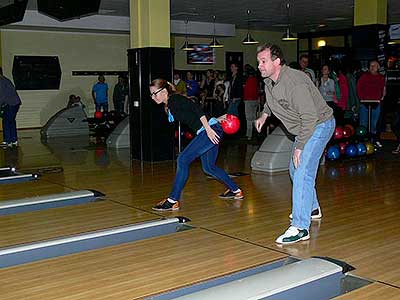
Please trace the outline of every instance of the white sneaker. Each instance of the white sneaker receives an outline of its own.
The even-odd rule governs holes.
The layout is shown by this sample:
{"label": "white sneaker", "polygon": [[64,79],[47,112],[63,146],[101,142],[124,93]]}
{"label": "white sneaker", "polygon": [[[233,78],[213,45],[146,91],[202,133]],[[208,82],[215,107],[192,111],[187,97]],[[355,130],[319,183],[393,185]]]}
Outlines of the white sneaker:
{"label": "white sneaker", "polygon": [[[314,209],[311,214],[311,220],[317,220],[322,218],[322,212],[320,208],[316,208],[318,209]],[[289,216],[290,219],[293,219],[292,212]]]}
{"label": "white sneaker", "polygon": [[18,144],[19,146],[18,141],[13,142],[11,143],[13,147],[14,146],[18,146]]}
{"label": "white sneaker", "polygon": [[8,143],[4,141],[0,143],[0,146],[4,147],[8,146]]}
{"label": "white sneaker", "polygon": [[304,241],[309,239],[310,238],[309,231],[306,229],[300,229],[296,227],[292,226],[290,226],[286,231],[286,232],[277,238],[275,242],[281,244],[292,244],[300,241]]}

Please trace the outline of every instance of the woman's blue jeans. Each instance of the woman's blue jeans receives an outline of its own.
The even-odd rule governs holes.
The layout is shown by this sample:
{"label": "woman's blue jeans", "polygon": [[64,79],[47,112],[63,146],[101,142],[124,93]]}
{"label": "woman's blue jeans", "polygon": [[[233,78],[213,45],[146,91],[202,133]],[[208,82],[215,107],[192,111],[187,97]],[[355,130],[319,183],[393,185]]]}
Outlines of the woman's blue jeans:
{"label": "woman's blue jeans", "polygon": [[[213,144],[207,135],[205,129],[193,139],[179,155],[177,161],[177,170],[172,190],[168,198],[175,200],[179,200],[181,196],[181,193],[188,178],[190,165],[196,158],[200,157],[201,159],[203,171],[222,182],[233,192],[239,188],[224,170],[216,166],[216,162],[218,154],[219,144]],[[218,123],[211,126],[219,136],[221,141],[224,134],[221,125]]]}
{"label": "woman's blue jeans", "polygon": [[[293,217],[291,225],[303,229],[309,229],[311,221],[311,213],[313,209],[320,208],[315,187],[316,176],[320,160],[325,148],[333,133],[335,128],[335,119],[332,118],[316,126],[313,134],[305,145],[300,158],[300,165],[295,169],[293,163],[293,159],[290,160],[289,170],[293,185],[292,192],[292,213]],[[295,141],[292,153],[293,153],[296,142]]]}

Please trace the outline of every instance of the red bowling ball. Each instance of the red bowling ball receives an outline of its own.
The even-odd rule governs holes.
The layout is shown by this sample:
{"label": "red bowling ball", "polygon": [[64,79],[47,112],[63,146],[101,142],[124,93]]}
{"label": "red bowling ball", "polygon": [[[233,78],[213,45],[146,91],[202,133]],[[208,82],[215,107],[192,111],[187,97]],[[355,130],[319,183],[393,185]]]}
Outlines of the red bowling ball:
{"label": "red bowling ball", "polygon": [[97,119],[101,119],[103,117],[103,113],[100,111],[96,111],[94,115],[95,118]]}
{"label": "red bowling ball", "polygon": [[333,135],[334,139],[342,139],[344,137],[343,134],[343,128],[339,126],[335,128],[334,135],[334,137]]}
{"label": "red bowling ball", "polygon": [[234,134],[239,130],[240,126],[240,122],[238,117],[234,115],[228,114],[225,119],[221,121],[221,125],[223,129],[223,131],[227,134]]}

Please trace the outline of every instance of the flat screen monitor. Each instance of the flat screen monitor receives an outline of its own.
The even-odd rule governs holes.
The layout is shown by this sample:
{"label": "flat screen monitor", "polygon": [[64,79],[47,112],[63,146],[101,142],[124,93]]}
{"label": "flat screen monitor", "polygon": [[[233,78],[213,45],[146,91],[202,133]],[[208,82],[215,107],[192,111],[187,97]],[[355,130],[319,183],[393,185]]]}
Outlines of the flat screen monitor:
{"label": "flat screen monitor", "polygon": [[187,51],[187,64],[214,64],[215,59],[214,50],[213,48],[209,47],[209,45],[205,44],[199,44],[195,45],[191,45],[195,49],[191,51]]}

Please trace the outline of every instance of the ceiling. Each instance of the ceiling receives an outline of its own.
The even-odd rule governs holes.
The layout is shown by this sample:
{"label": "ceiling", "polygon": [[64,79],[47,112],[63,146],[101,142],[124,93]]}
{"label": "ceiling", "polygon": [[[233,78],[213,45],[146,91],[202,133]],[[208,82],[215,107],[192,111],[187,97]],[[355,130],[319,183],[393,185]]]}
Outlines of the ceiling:
{"label": "ceiling", "polygon": [[[251,29],[264,30],[280,31],[290,23],[294,32],[304,32],[352,28],[354,0],[293,0],[289,1],[279,0],[227,0],[223,1],[211,0],[170,0],[171,6],[171,19],[176,20],[184,20],[204,22],[212,22],[212,15],[215,14],[217,23],[222,23],[235,24],[237,28],[247,28],[247,9],[251,11],[249,19]],[[106,15],[123,16],[129,16],[129,0],[102,0],[100,7],[100,14]],[[387,0],[388,6],[388,24],[400,23],[400,0]],[[28,5],[28,9],[36,9],[36,0],[29,0]],[[289,17],[289,22],[286,3],[290,2]]]}

